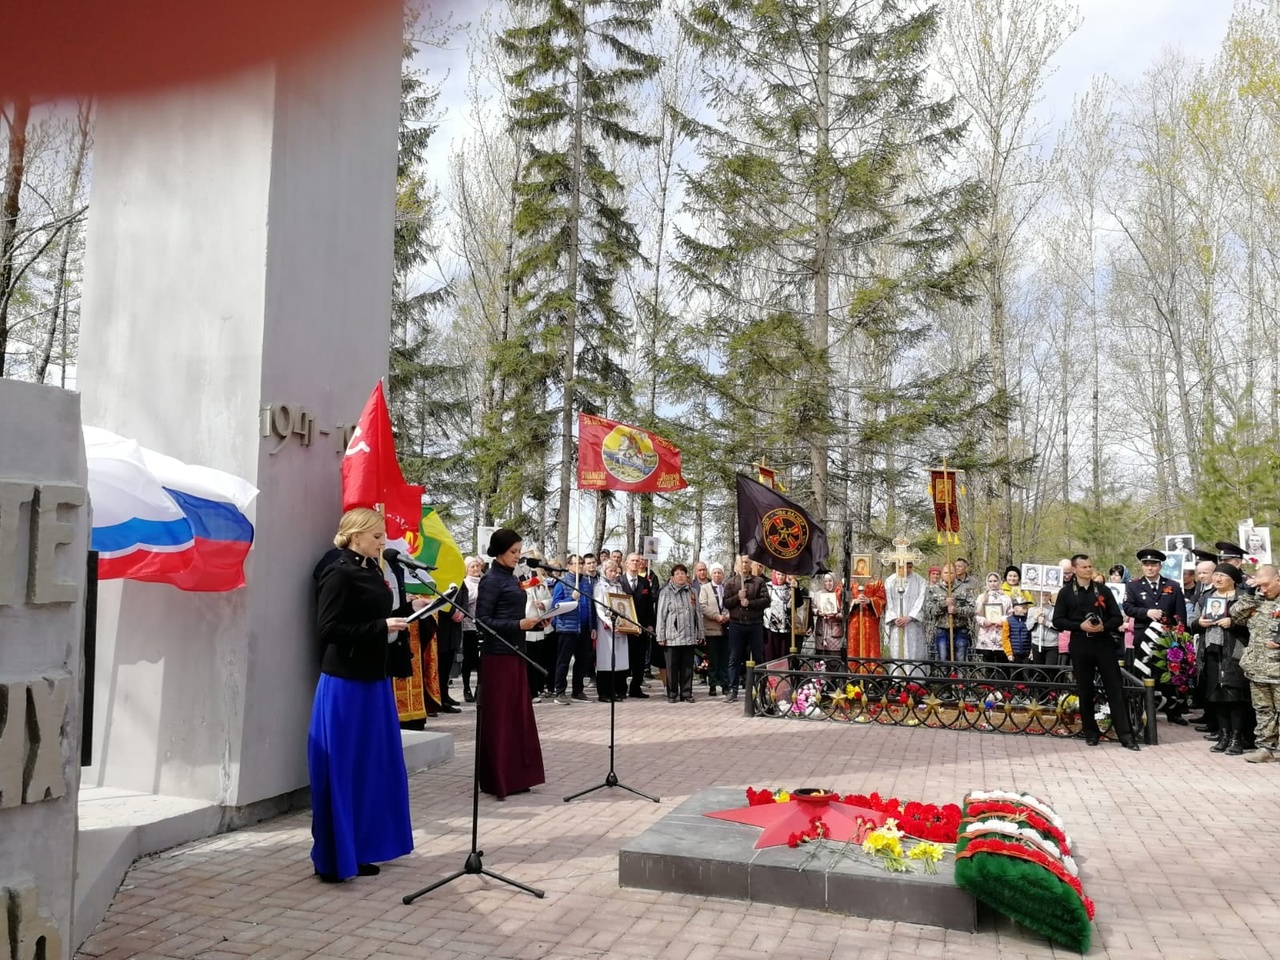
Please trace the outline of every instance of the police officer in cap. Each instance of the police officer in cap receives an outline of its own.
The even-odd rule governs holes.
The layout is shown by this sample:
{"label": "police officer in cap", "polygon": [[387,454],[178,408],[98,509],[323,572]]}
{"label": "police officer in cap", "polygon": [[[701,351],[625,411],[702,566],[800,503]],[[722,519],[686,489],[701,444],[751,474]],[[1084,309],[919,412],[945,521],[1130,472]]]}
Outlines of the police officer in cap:
{"label": "police officer in cap", "polygon": [[[1141,566],[1141,575],[1131,580],[1127,586],[1123,612],[1134,620],[1134,642],[1135,664],[1143,675],[1150,677],[1153,672],[1151,661],[1155,650],[1146,634],[1153,624],[1168,628],[1186,623],[1186,601],[1181,584],[1160,574],[1160,569],[1166,559],[1166,554],[1154,548],[1147,548],[1138,551],[1136,556]],[[1184,705],[1180,699],[1167,697],[1164,708],[1169,720],[1176,724],[1185,725],[1188,721],[1183,717]]]}
{"label": "police officer in cap", "polygon": [[[1217,560],[1222,563],[1226,563],[1238,569],[1242,569],[1245,552],[1241,546],[1233,542],[1224,540],[1215,542],[1215,547],[1219,550]],[[1256,591],[1250,579],[1243,579],[1236,591],[1246,594],[1252,594]]]}

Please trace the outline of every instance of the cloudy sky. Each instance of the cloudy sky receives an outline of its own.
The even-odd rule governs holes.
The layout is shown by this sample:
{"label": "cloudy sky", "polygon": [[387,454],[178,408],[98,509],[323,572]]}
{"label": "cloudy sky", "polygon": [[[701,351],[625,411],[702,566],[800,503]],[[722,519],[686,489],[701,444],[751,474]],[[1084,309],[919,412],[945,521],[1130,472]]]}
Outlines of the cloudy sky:
{"label": "cloudy sky", "polygon": [[[1105,73],[1121,83],[1136,79],[1166,49],[1180,49],[1193,57],[1211,59],[1224,36],[1235,0],[1076,0],[1083,18],[1081,28],[1065,43],[1056,60],[1056,72],[1048,82],[1040,112],[1046,125],[1056,128],[1069,117],[1073,98],[1086,91],[1093,76]],[[445,76],[441,99],[446,115],[434,145],[442,162],[453,141],[466,135],[465,101],[467,36],[464,31],[456,37],[447,50],[425,50],[419,60],[434,80]],[[485,7],[488,0],[457,0],[449,5],[456,23],[475,22]],[[1246,4],[1263,7],[1263,0],[1244,0]]]}

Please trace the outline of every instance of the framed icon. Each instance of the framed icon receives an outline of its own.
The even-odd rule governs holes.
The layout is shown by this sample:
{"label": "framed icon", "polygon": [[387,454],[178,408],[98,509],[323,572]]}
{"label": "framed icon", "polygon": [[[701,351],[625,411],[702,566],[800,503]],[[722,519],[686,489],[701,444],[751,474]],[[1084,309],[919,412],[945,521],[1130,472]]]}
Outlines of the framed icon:
{"label": "framed icon", "polygon": [[872,558],[871,555],[854,555],[852,558],[852,571],[851,576],[854,578],[869,578],[873,576]]}
{"label": "framed icon", "polygon": [[799,637],[807,634],[809,627],[809,599],[795,606],[792,624],[792,631],[795,636]]}
{"label": "framed icon", "polygon": [[990,622],[1006,619],[1006,612],[1004,606],[999,603],[989,603],[984,605],[984,618]]}
{"label": "framed icon", "polygon": [[[641,630],[637,623],[632,621],[639,621],[633,598],[630,594],[625,593],[609,592],[608,597],[609,608],[621,616],[615,618],[614,628],[617,633],[624,635],[639,635]],[[630,618],[630,620],[622,619],[624,617]]]}

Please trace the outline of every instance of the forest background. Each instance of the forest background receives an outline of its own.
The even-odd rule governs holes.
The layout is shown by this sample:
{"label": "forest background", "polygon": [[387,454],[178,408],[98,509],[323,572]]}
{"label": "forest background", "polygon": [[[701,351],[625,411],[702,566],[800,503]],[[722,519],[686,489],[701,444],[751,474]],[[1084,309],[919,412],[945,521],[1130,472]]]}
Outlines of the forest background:
{"label": "forest background", "polygon": [[[1277,303],[1280,286],[1280,7],[1203,0],[1222,32],[1203,54],[1168,46],[1142,65],[1095,56],[1096,74],[1065,95],[1055,71],[1078,33],[1107,36],[1110,5],[1066,0],[561,0],[507,0],[444,16],[431,6],[407,12],[389,390],[405,476],[424,483],[465,551],[477,526],[510,523],[550,554],[634,544],[656,533],[668,558],[728,558],[734,541],[733,474],[765,461],[839,543],[869,553],[904,532],[935,553],[926,472],[943,461],[964,471],[962,551],[981,568],[1087,552],[1113,563],[1175,531],[1229,539],[1243,517],[1280,522]],[[0,375],[74,387],[83,238],[91,200],[93,103],[0,104]],[[580,409],[651,429],[681,446],[688,489],[662,495],[588,494],[574,490],[575,416]],[[1176,16],[1183,0],[1143,0]]]}

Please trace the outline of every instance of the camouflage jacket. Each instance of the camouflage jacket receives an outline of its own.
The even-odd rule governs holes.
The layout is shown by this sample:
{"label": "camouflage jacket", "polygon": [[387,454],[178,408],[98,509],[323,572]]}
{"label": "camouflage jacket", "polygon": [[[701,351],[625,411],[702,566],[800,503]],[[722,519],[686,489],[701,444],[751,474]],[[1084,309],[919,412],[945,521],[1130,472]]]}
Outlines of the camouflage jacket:
{"label": "camouflage jacket", "polygon": [[[949,626],[946,608],[947,585],[942,582],[927,586],[924,608],[924,620],[927,638],[933,639],[932,631],[947,630]],[[975,601],[972,589],[966,584],[953,584],[952,592],[956,610],[954,624],[957,629],[967,630],[972,636],[975,611]]]}
{"label": "camouflage jacket", "polygon": [[1280,683],[1280,647],[1269,647],[1268,642],[1280,642],[1280,598],[1267,600],[1259,594],[1242,596],[1231,608],[1231,617],[1236,623],[1246,622],[1249,628],[1250,640],[1239,665],[1248,679],[1255,682]]}

